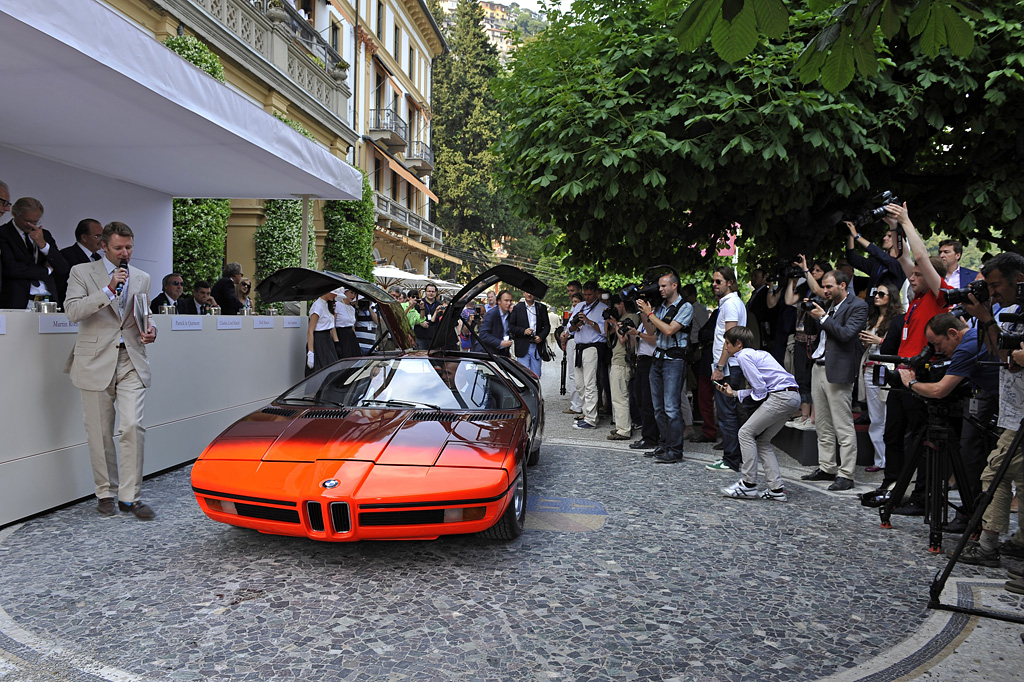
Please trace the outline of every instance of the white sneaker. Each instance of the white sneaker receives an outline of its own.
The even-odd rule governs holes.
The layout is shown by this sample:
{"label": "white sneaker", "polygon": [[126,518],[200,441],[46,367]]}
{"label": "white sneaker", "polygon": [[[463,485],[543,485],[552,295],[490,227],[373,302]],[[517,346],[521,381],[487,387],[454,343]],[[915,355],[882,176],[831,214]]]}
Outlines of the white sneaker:
{"label": "white sneaker", "polygon": [[786,502],[789,499],[784,489],[779,492],[774,492],[769,487],[760,493],[760,499],[774,501]]}
{"label": "white sneaker", "polygon": [[749,487],[742,479],[725,488],[721,489],[722,494],[727,497],[746,499],[759,499],[758,489],[756,485]]}

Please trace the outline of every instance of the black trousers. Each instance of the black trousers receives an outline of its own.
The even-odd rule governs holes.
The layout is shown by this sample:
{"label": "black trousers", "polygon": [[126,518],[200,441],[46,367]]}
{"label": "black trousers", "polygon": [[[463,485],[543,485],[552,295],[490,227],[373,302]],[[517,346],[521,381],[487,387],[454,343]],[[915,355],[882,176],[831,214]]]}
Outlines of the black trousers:
{"label": "black trousers", "polygon": [[634,384],[636,388],[637,400],[640,407],[639,411],[642,427],[641,431],[642,439],[650,443],[655,443],[659,442],[660,435],[655,416],[650,386],[650,372],[653,356],[638,355],[637,360],[637,367],[634,379]]}
{"label": "black trousers", "polygon": [[[911,453],[906,452],[907,447],[916,441],[927,428],[927,409],[924,401],[905,391],[891,390],[886,403],[886,420],[883,438],[886,448],[886,465],[883,486],[898,480]],[[918,475],[911,497],[916,500],[924,500],[925,477]]]}

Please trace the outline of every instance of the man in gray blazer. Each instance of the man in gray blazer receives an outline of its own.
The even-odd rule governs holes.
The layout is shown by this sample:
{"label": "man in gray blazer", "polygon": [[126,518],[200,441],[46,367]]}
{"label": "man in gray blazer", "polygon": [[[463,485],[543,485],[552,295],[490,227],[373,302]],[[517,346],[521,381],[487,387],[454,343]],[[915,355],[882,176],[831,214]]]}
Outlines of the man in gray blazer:
{"label": "man in gray blazer", "polygon": [[[857,458],[857,443],[852,414],[852,388],[860,369],[863,350],[859,337],[859,332],[865,328],[868,316],[868,305],[849,291],[850,283],[848,275],[840,271],[831,271],[822,278],[821,285],[827,299],[828,311],[815,303],[809,314],[819,321],[821,329],[818,342],[812,354],[812,401],[815,408],[815,425],[818,439],[819,461],[818,469],[801,477],[805,480],[832,480],[829,490],[848,490],[854,487],[853,476]],[[839,445],[839,462],[837,467],[836,452],[837,437]]]}
{"label": "man in gray blazer", "polygon": [[[79,323],[76,344],[65,368],[76,388],[80,389],[86,430],[95,482],[99,513],[109,516],[115,515],[118,507],[144,521],[154,518],[154,511],[140,499],[143,470],[143,452],[145,429],[142,425],[145,392],[152,379],[145,346],[156,339],[156,329],[146,323],[146,331],[140,330],[134,315],[134,296],[150,291],[150,275],[136,268],[120,267],[122,261],[130,263],[133,245],[133,231],[124,223],[112,222],[104,227],[101,242],[105,250],[105,258],[71,268],[64,305],[68,320]],[[119,456],[114,446],[115,404],[120,422]]]}

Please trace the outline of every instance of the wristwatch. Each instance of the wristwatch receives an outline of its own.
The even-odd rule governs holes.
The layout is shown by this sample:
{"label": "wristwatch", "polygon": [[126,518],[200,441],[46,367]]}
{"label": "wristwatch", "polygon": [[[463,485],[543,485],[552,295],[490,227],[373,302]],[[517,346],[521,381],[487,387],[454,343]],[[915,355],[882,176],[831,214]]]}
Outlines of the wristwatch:
{"label": "wristwatch", "polygon": [[914,379],[910,381],[908,385],[908,388],[912,388],[915,384],[919,383],[919,380],[915,379]]}
{"label": "wristwatch", "polygon": [[715,367],[716,370],[720,371],[724,371],[725,367],[725,366],[716,364]]}

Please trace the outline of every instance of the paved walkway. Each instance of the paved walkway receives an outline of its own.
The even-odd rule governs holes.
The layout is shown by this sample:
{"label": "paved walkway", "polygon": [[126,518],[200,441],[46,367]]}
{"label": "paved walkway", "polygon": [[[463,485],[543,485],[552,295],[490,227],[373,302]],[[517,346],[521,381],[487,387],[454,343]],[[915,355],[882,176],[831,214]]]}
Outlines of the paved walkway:
{"label": "paved walkway", "polygon": [[[833,493],[796,479],[804,469],[784,469],[791,500],[786,503],[729,500],[717,494],[734,476],[704,470],[714,455],[709,445],[691,446],[682,464],[659,466],[604,434],[573,430],[557,391],[557,364],[545,379],[548,408],[547,438],[539,466],[530,470],[528,531],[509,545],[464,536],[428,542],[331,544],[268,536],[211,522],[198,510],[189,488],[187,468],[145,482],[144,495],[160,516],[154,523],[97,516],[91,500],[0,531],[0,680],[622,680],[1024,680],[1024,627],[927,610],[928,585],[945,560],[924,551],[928,538],[920,519],[895,519],[895,530],[882,531],[874,511],[862,508],[852,493]],[[1024,599],[1002,590],[1005,570],[957,567],[943,600],[1024,613]]]}

